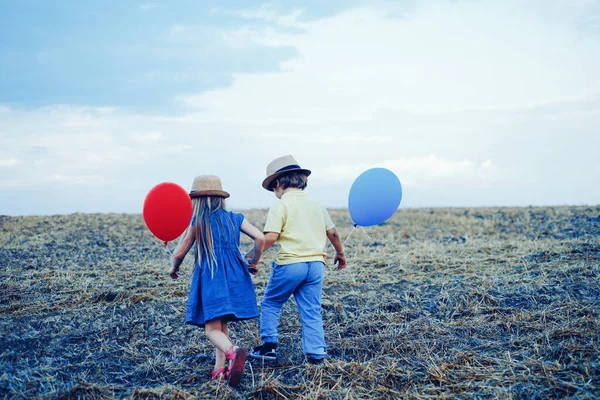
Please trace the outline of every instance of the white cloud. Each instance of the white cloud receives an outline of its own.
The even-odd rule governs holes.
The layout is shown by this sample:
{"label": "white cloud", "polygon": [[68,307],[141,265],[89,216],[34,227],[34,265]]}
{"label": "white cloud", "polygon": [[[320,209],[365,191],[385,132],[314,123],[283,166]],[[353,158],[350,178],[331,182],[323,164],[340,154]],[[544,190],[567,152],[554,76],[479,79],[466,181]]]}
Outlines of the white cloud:
{"label": "white cloud", "polygon": [[105,178],[101,176],[97,175],[71,175],[53,174],[45,178],[49,182],[70,183],[84,186],[87,185],[93,185],[102,184],[106,182]]}
{"label": "white cloud", "polygon": [[[232,87],[186,97],[186,103],[219,114],[228,112],[233,107],[244,112],[238,118],[277,118],[283,115],[324,120],[354,118],[371,119],[377,110],[386,108],[419,113],[442,113],[472,109],[523,107],[581,96],[584,91],[599,92],[600,86],[596,71],[600,66],[600,57],[595,38],[582,37],[568,22],[547,20],[533,12],[538,9],[510,3],[522,12],[504,3],[492,2],[423,2],[409,18],[390,18],[385,11],[368,7],[356,8],[330,18],[302,24],[303,31],[292,33],[277,30],[277,18],[273,11],[257,10],[256,16],[262,15],[266,21],[275,21],[276,25],[261,29],[249,29],[249,36],[258,43],[273,47],[295,47],[298,51],[298,58],[285,61],[283,73],[238,74]],[[260,92],[260,102],[255,96]]]}
{"label": "white cloud", "polygon": [[0,158],[0,167],[13,167],[21,163],[17,158],[13,157],[9,157],[7,158]]}
{"label": "white cloud", "polygon": [[[165,34],[163,39],[169,44],[184,47],[188,47],[185,51],[189,52],[218,51],[218,48],[226,42],[227,36],[224,30],[207,25],[179,24],[175,24],[170,27]],[[178,51],[172,49],[166,55],[170,57],[174,56],[179,57]],[[230,39],[227,45],[235,41]]]}
{"label": "white cloud", "polygon": [[134,132],[130,134],[130,137],[133,142],[142,143],[154,142],[161,141],[165,140],[165,139],[164,135],[159,132]]}
{"label": "white cloud", "polygon": [[13,186],[19,182],[27,182],[31,184],[51,182],[72,185],[102,185],[108,182],[123,182],[130,169],[147,165],[148,170],[153,170],[153,164],[159,165],[171,157],[183,154],[192,147],[184,142],[180,142],[180,135],[165,136],[161,132],[165,126],[142,115],[129,114],[103,108],[94,108],[72,107],[63,105],[30,111],[18,110],[10,110],[2,114],[0,122],[4,127],[3,144],[12,149],[19,159],[14,156],[0,158],[0,166],[12,167],[13,172],[10,178]]}
{"label": "white cloud", "polygon": [[174,154],[183,153],[187,151],[192,149],[192,146],[185,144],[182,144],[178,145],[173,145],[167,146],[163,148],[163,152],[167,154]]}
{"label": "white cloud", "polygon": [[112,108],[90,108],[66,105],[27,111],[0,107],[1,141],[21,163],[10,168],[10,176],[0,169],[0,180],[4,188],[24,182],[46,182],[50,176],[56,185],[103,184],[103,191],[125,187],[132,192],[133,206],[146,188],[166,179],[188,186],[196,174],[213,173],[220,175],[232,196],[230,204],[240,207],[267,207],[273,198],[259,187],[268,161],[278,156],[292,153],[304,167],[312,169],[310,190],[329,205],[344,206],[347,187],[362,171],[379,165],[395,172],[405,187],[408,205],[487,205],[572,204],[600,202],[600,144],[597,129],[600,124],[600,59],[597,3],[507,1],[417,2],[412,10],[404,3],[385,2],[353,8],[329,17],[310,20],[299,10],[282,15],[267,6],[239,13],[249,24],[224,31],[189,25],[173,25],[166,35],[166,40],[176,44],[172,52],[191,50],[202,36],[215,52],[223,44],[237,49],[257,46],[293,48],[295,57],[284,61],[278,71],[234,74],[231,85],[199,93],[183,93],[174,99],[183,107],[177,115],[143,115]]}
{"label": "white cloud", "polygon": [[392,137],[364,135],[363,136],[353,135],[345,135],[344,132],[331,132],[328,134],[312,134],[308,133],[304,134],[295,134],[271,132],[261,134],[262,137],[268,140],[282,140],[316,144],[338,144],[342,143],[347,144],[376,143],[388,143],[393,141]]}
{"label": "white cloud", "polygon": [[251,9],[241,10],[236,14],[243,18],[253,20],[260,20],[274,23],[279,26],[286,27],[300,27],[304,25],[299,20],[303,13],[303,10],[299,9],[295,9],[287,14],[281,14],[268,5],[264,5],[256,9]]}
{"label": "white cloud", "polygon": [[0,190],[10,190],[19,189],[28,186],[28,184],[26,181],[15,179],[0,179]]}
{"label": "white cloud", "polygon": [[446,181],[450,179],[456,181],[469,182],[493,179],[503,172],[489,160],[479,163],[469,160],[451,161],[432,155],[423,157],[403,158],[382,161],[377,163],[343,164],[332,165],[324,169],[322,174],[326,180],[341,181],[346,181],[350,182],[357,178],[361,173],[369,169],[378,167],[389,169],[397,175],[404,186],[411,187],[433,185],[442,181]]}

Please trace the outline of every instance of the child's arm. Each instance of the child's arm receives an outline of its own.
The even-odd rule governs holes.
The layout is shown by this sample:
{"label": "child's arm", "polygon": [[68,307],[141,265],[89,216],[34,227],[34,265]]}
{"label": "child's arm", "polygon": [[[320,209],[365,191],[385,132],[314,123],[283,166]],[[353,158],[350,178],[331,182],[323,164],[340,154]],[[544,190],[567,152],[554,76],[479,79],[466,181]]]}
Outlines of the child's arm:
{"label": "child's arm", "polygon": [[346,258],[344,252],[343,243],[342,245],[341,239],[338,234],[336,228],[333,228],[326,231],[327,236],[329,240],[335,249],[336,253],[334,260],[334,264],[338,264],[337,267],[340,270],[346,267]]}
{"label": "child's arm", "polygon": [[275,232],[266,232],[265,235],[265,244],[264,251],[268,250],[278,239],[280,235],[279,233]]}
{"label": "child's arm", "polygon": [[282,202],[277,202],[269,209],[263,231],[264,231],[266,241],[264,251],[268,249],[277,241],[284,226],[287,218],[287,209]]}
{"label": "child's arm", "polygon": [[240,228],[242,232],[254,240],[254,247],[246,256],[250,269],[251,274],[258,274],[258,266],[260,259],[262,255],[265,244],[265,237],[263,233],[251,224],[244,219]]}
{"label": "child's arm", "polygon": [[[274,232],[267,232],[263,235],[264,241],[263,252],[270,248],[277,240],[279,238],[279,234]],[[245,257],[250,266],[250,272],[256,275],[258,272],[258,262],[253,267],[252,261],[253,257],[254,257],[253,250],[247,253]]]}
{"label": "child's arm", "polygon": [[[263,235],[264,237],[264,241],[263,252],[270,248],[277,240],[279,238],[279,234],[274,232],[267,232]],[[246,259],[249,264],[251,264],[251,262],[253,255],[253,250],[252,250],[246,254]],[[250,269],[252,274],[257,274],[258,272],[258,265],[254,266],[256,267]]]}
{"label": "child's arm", "polygon": [[172,279],[177,279],[178,277],[179,267],[183,261],[186,255],[189,251],[194,243],[194,239],[192,229],[188,228],[185,233],[183,238],[173,252],[171,259],[171,267],[169,273]]}

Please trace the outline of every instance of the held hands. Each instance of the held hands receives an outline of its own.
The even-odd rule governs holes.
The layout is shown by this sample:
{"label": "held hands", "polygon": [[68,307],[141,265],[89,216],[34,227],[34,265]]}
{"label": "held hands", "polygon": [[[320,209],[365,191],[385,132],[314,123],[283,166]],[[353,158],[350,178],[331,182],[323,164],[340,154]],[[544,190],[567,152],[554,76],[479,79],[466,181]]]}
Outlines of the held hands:
{"label": "held hands", "polygon": [[339,270],[344,269],[346,266],[346,257],[344,252],[343,251],[341,252],[336,252],[336,254],[334,260],[334,265],[337,264],[338,271]]}
{"label": "held hands", "polygon": [[245,258],[249,268],[249,272],[254,275],[257,275],[259,270],[259,262],[256,260],[254,260],[254,250],[250,250],[245,256]]}

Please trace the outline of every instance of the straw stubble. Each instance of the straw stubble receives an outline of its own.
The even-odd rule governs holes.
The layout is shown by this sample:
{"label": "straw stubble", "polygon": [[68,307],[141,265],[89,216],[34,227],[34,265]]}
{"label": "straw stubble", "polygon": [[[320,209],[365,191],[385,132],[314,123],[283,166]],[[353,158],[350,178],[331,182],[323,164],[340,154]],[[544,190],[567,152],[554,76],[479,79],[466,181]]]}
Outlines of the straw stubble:
{"label": "straw stubble", "polygon": [[[562,397],[593,398],[600,395],[600,207],[558,207],[554,208],[448,209],[401,209],[387,223],[366,229],[370,239],[357,230],[346,243],[349,267],[341,272],[329,265],[323,293],[323,313],[329,358],[322,366],[303,365],[299,317],[292,300],[283,309],[280,329],[279,364],[249,364],[239,388],[207,380],[213,363],[213,348],[200,329],[183,324],[188,286],[192,270],[191,255],[182,267],[179,281],[168,278],[168,258],[161,244],[146,230],[141,215],[91,214],[39,217],[0,217],[0,392],[11,398],[133,398],[137,399],[248,398],[275,399],[488,398],[543,398]],[[259,343],[258,322],[254,320],[230,325],[233,341],[249,348]],[[259,301],[264,291],[275,252],[266,252],[259,275],[254,278]],[[344,239],[353,227],[346,210],[331,210],[332,217]],[[266,210],[244,211],[251,223],[262,226]],[[250,241],[243,239],[242,248],[249,249]]]}

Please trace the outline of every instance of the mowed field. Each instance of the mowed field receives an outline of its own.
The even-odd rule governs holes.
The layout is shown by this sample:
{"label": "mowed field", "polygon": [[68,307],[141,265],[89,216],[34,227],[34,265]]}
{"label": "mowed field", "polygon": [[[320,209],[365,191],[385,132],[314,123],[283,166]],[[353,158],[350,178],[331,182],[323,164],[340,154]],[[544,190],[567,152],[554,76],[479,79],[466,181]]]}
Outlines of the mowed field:
{"label": "mowed field", "polygon": [[[200,329],[183,324],[193,256],[188,254],[179,281],[168,277],[168,255],[160,242],[146,229],[141,215],[92,214],[34,217],[0,217],[0,398],[104,399],[109,398],[164,399],[221,398],[291,399],[488,398],[600,398],[600,207],[588,207],[451,209],[400,209],[390,220],[379,226],[354,231],[346,243],[348,268],[340,272],[329,263],[323,293],[323,313],[329,357],[323,366],[303,365],[299,318],[292,299],[283,310],[280,327],[279,363],[271,366],[249,361],[241,385],[235,389],[207,379],[213,364],[213,348]],[[248,348],[259,344],[258,320],[231,324],[231,334],[235,343]],[[266,251],[260,274],[254,279],[259,302],[267,283],[275,250]],[[347,210],[330,210],[344,240],[353,228]],[[244,211],[250,222],[262,227],[267,210]],[[243,240],[243,250],[249,249],[250,241]]]}

